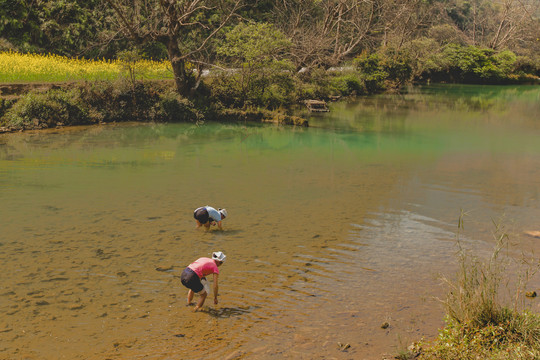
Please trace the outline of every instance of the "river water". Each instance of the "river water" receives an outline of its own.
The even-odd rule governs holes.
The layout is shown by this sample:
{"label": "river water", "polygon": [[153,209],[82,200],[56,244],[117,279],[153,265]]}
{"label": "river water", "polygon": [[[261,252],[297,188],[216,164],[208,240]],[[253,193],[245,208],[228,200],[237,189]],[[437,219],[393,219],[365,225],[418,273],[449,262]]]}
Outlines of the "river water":
{"label": "river water", "polygon": [[[443,86],[411,89],[406,95],[386,95],[332,103],[330,113],[309,116],[310,128],[251,125],[122,124],[0,135],[0,359],[236,359],[378,359],[394,355],[413,341],[434,338],[443,324],[444,310],[436,298],[446,294],[439,275],[452,275],[456,270],[456,239],[461,211],[466,212],[463,231],[459,235],[463,245],[480,257],[489,255],[494,243],[494,223],[503,224],[510,237],[509,257],[535,256],[540,250],[540,239],[526,234],[540,229],[540,87],[511,87]],[[194,313],[185,305],[186,290],[178,279],[184,267],[197,258],[221,249],[228,259],[220,269],[220,302],[215,306],[210,296],[202,312]],[[192,210],[203,205],[228,208],[223,231],[196,229]],[[526,300],[524,306],[540,312],[539,300]],[[532,277],[527,289],[540,290],[540,278]]]}

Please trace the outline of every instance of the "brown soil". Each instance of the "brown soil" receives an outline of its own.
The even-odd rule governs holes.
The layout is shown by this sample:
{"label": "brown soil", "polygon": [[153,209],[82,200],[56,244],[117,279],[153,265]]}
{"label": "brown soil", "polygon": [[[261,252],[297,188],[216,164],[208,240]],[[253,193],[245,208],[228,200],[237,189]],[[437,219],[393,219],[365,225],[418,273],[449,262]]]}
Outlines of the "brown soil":
{"label": "brown soil", "polygon": [[45,91],[52,89],[68,88],[77,83],[75,82],[59,82],[43,83],[0,83],[0,98],[9,99],[16,99],[32,90]]}

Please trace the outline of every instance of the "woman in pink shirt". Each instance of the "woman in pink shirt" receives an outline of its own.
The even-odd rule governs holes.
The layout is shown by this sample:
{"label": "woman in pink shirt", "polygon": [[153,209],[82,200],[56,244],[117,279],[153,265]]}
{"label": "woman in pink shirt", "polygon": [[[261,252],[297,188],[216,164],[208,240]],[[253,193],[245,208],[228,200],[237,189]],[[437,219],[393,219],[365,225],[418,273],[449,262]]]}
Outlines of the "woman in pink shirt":
{"label": "woman in pink shirt", "polygon": [[226,255],[220,251],[212,253],[212,259],[204,257],[198,259],[186,267],[181,275],[181,283],[190,290],[188,290],[187,302],[190,306],[195,292],[200,295],[200,299],[195,308],[194,311],[196,311],[202,307],[209,291],[207,286],[203,285],[202,280],[206,281],[206,276],[213,274],[213,282],[214,304],[218,305],[218,278],[219,272],[218,267],[224,262]]}

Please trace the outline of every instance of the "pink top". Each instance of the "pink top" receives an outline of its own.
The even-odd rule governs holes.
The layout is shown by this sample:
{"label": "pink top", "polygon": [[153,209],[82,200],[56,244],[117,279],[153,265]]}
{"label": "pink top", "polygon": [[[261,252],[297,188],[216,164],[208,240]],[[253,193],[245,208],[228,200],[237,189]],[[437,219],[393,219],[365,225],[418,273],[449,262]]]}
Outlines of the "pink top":
{"label": "pink top", "polygon": [[188,266],[191,269],[201,278],[214,273],[219,274],[219,271],[217,265],[216,265],[214,260],[207,258],[203,257],[198,259],[192,263]]}

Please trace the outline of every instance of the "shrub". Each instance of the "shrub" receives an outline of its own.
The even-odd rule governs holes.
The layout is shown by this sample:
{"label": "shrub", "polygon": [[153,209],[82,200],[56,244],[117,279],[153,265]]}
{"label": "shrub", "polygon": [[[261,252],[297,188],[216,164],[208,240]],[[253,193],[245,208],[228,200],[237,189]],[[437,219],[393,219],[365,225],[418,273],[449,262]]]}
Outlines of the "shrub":
{"label": "shrub", "polygon": [[388,79],[389,75],[385,70],[381,61],[381,56],[378,54],[364,54],[357,58],[356,58],[354,62],[361,74],[362,79],[369,94],[370,93],[375,93],[383,91],[385,88],[385,81]]}
{"label": "shrub", "polygon": [[493,60],[498,70],[498,76],[502,78],[507,78],[514,72],[515,66],[517,60],[517,56],[513,52],[506,50],[493,55]]}
{"label": "shrub", "polygon": [[76,90],[51,90],[45,93],[35,92],[31,92],[24,96],[11,107],[6,113],[4,117],[4,125],[14,129],[28,129],[48,127],[59,125],[86,124],[90,121],[87,111],[80,104],[79,97]]}
{"label": "shrub", "polygon": [[155,105],[153,111],[154,111],[153,118],[155,121],[170,122],[197,122],[202,121],[202,116],[190,101],[182,97],[177,93],[173,91],[168,91],[160,96],[159,101]]}
{"label": "shrub", "polygon": [[159,89],[154,88],[150,83],[136,82],[133,83],[125,80],[120,80],[113,82],[101,81],[82,84],[79,88],[82,101],[87,104],[93,121],[96,122],[147,121],[151,119],[151,112],[154,106],[159,100]]}
{"label": "shrub", "polygon": [[7,111],[12,107],[15,102],[15,100],[9,100],[4,98],[0,98],[0,119],[2,119],[2,118]]}
{"label": "shrub", "polygon": [[433,62],[437,65],[428,76],[434,80],[449,80],[454,82],[473,83],[496,83],[505,82],[511,80],[517,58],[515,54],[509,51],[505,51],[498,53],[491,49],[480,48],[473,46],[466,47],[455,44],[449,44],[442,49],[439,53],[432,55]]}
{"label": "shrub", "polygon": [[515,64],[514,64],[516,72],[521,75],[530,75],[540,77],[540,56],[534,58],[523,56],[519,56],[521,57],[517,57]]}
{"label": "shrub", "polygon": [[[359,74],[352,73],[341,75],[331,78],[332,87],[338,91],[340,95],[346,96],[353,95],[362,95],[366,93],[366,90],[363,82],[361,79]],[[331,95],[337,95],[336,93]]]}

